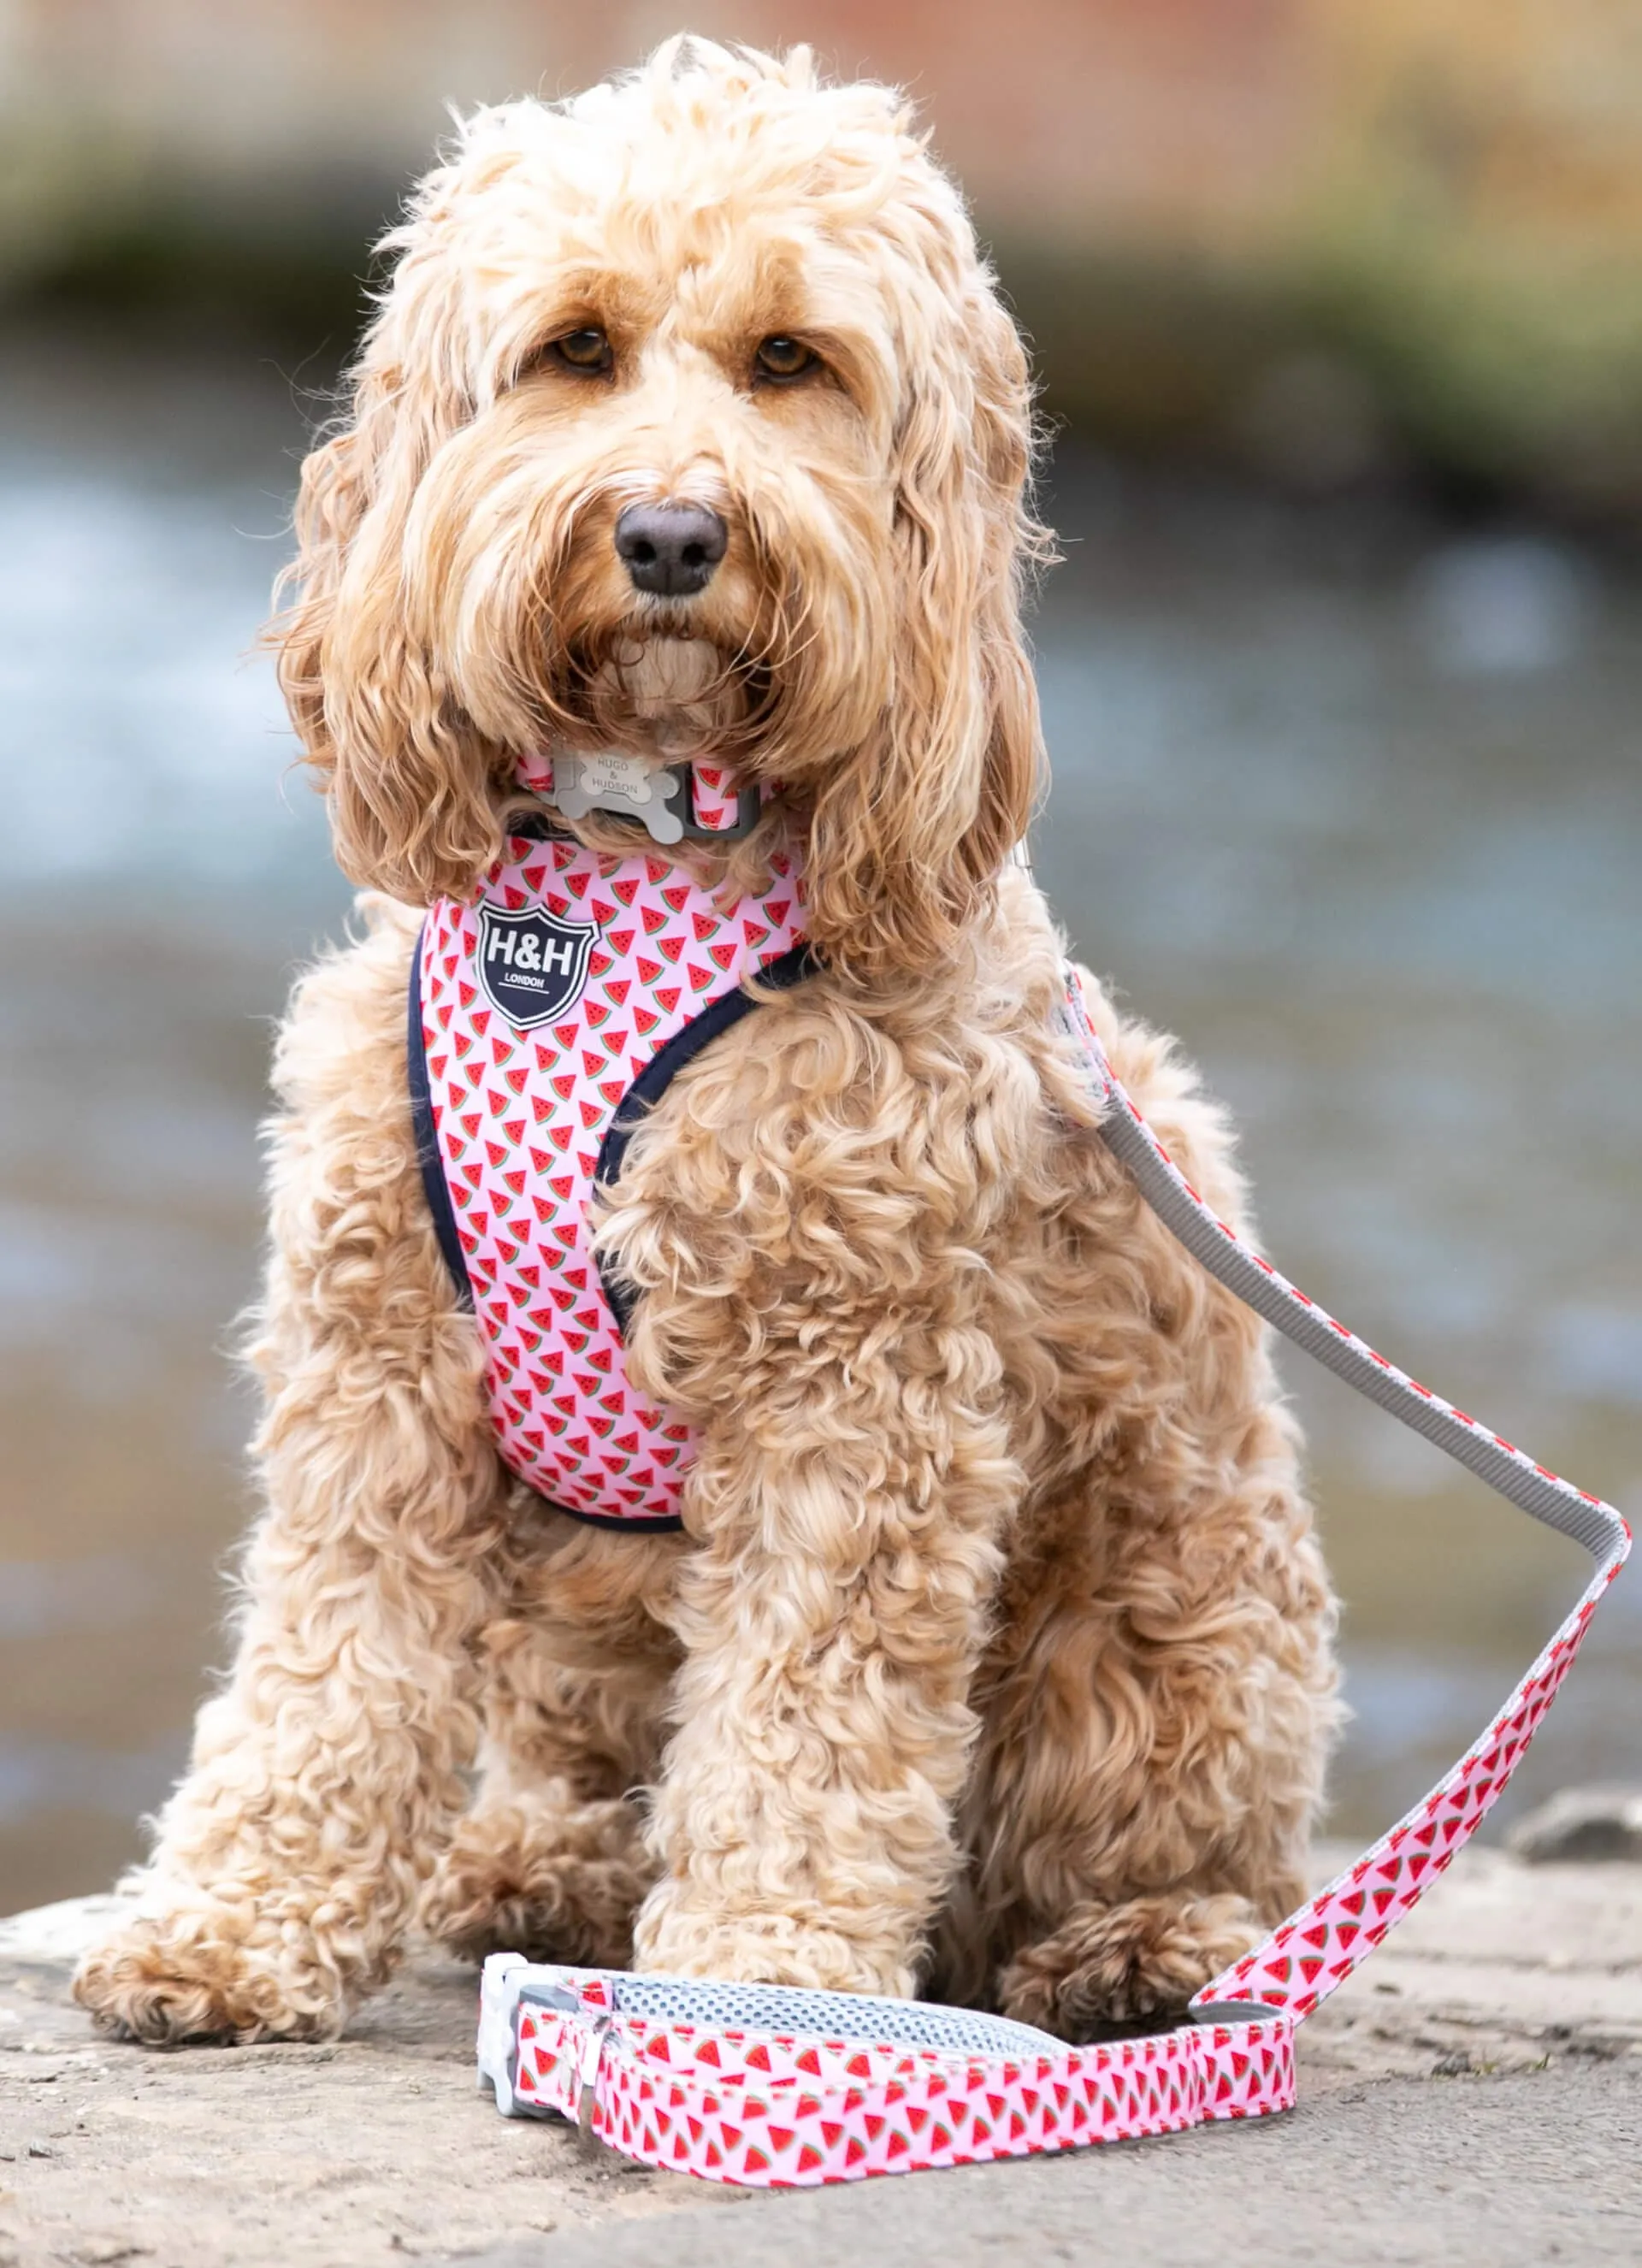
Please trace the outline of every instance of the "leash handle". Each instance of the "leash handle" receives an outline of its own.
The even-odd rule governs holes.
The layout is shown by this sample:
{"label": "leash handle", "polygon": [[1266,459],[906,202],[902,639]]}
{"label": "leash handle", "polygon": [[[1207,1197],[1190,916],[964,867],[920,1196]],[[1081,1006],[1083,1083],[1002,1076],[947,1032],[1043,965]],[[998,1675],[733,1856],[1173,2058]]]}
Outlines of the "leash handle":
{"label": "leash handle", "polygon": [[1211,1211],[1174,1164],[1114,1073],[1091,1020],[1076,970],[1067,968],[1064,1027],[1086,1056],[1101,1110],[1098,1130],[1153,1211],[1191,1255],[1236,1297],[1359,1392],[1428,1440],[1531,1517],[1579,1542],[1598,1565],[1576,1606],[1473,1745],[1432,1791],[1349,1868],[1278,1926],[1255,1950],[1204,1986],[1192,2006],[1251,2000],[1284,2009],[1297,2021],[1312,2013],[1411,1908],[1469,1837],[1506,1785],[1574,1658],[1599,1601],[1630,1552],[1631,1530],[1614,1506],[1567,1482],[1399,1369],[1292,1284]]}

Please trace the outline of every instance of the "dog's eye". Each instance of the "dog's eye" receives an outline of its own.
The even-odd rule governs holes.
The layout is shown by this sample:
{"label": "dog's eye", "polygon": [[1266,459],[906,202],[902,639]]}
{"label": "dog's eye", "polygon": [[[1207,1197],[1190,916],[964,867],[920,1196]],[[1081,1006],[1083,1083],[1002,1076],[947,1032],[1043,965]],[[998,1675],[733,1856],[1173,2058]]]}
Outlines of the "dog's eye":
{"label": "dog's eye", "polygon": [[812,350],[796,339],[784,335],[775,335],[764,339],[758,347],[755,358],[756,376],[762,379],[783,383],[801,378],[818,366],[818,357]]}
{"label": "dog's eye", "polygon": [[552,342],[549,352],[558,361],[580,372],[600,373],[611,368],[612,357],[608,338],[601,328],[590,327],[575,330]]}

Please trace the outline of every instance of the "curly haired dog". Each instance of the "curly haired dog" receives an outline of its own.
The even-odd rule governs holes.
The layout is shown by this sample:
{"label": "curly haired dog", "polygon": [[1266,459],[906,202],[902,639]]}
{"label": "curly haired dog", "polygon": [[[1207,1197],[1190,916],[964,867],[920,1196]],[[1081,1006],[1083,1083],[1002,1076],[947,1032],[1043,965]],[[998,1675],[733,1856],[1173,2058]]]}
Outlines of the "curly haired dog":
{"label": "curly haired dog", "polygon": [[[267,1398],[257,1445],[267,1505],[247,1548],[234,1668],[200,1715],[190,1771],[164,1811],[136,1915],[83,1964],[75,1990],[104,2026],[150,2042],[327,2035],[387,1972],[416,1918],[449,1945],[699,1976],[976,2000],[1071,2037],[1174,2008],[1295,1901],[1335,1714],[1331,1604],[1262,1328],[1170,1241],[1096,1138],[1076,1055],[1053,1023],[1063,949],[1016,850],[1042,784],[1038,710],[1019,621],[1022,574],[1043,549],[1027,503],[1031,430],[1027,363],[956,192],[888,90],[819,84],[809,62],[674,41],[639,71],[557,107],[528,100],[479,113],[415,194],[340,430],[305,464],[293,602],[275,627],[292,718],[328,794],[339,861],[371,894],[362,935],[303,978],[277,1049],[269,1275],[252,1356]],[[570,746],[673,764],[712,758],[762,798],[749,834],[676,854],[725,906],[794,859],[817,967],[699,1052],[642,1123],[597,1214],[600,1254],[639,1294],[626,1339],[632,1381],[694,1429],[681,1533],[608,1533],[543,1501],[503,1464],[487,1405],[483,1341],[440,1256],[408,1101],[405,991],[423,909],[471,902],[504,853],[521,760]],[[1185,1170],[1228,1219],[1244,1211],[1225,1129],[1165,1040],[1120,1017],[1086,986],[1113,1065]],[[615,530],[633,504],[689,506],[722,532],[679,591],[645,589]],[[631,822],[600,814],[563,825],[590,851],[630,852]]]}

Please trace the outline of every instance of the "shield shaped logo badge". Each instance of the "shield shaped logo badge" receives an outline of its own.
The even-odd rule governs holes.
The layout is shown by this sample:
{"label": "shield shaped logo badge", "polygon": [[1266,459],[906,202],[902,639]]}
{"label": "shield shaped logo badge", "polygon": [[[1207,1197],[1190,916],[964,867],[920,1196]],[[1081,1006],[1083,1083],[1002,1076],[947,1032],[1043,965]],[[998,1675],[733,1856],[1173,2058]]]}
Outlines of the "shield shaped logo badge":
{"label": "shield shaped logo badge", "polygon": [[580,997],[586,984],[592,944],[599,933],[597,924],[575,921],[533,908],[516,911],[486,904],[480,906],[479,977],[485,994],[503,1016],[518,1029],[527,1029],[565,1013]]}

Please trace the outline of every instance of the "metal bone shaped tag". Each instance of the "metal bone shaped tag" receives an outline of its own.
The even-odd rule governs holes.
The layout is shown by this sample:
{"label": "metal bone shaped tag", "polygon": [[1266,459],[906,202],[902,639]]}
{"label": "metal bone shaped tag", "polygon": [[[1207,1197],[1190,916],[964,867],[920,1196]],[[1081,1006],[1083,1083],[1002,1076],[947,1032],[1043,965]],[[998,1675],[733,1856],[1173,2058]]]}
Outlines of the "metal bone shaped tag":
{"label": "metal bone shaped tag", "polygon": [[554,751],[552,801],[563,815],[574,821],[597,809],[639,820],[657,843],[679,843],[686,831],[688,770],[653,768],[638,758],[612,754],[585,755],[557,750]]}

